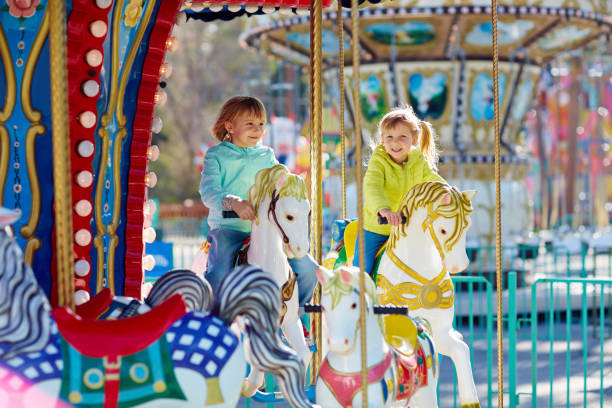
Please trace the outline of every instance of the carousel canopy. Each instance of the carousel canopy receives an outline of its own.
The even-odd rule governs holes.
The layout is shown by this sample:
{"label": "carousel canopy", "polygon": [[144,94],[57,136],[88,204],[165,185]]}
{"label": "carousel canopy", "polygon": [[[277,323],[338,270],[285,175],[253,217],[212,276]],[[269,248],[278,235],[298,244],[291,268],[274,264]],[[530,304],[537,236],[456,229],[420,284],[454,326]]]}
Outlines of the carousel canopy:
{"label": "carousel canopy", "polygon": [[[266,14],[278,11],[288,11],[297,14],[309,14],[310,0],[261,0],[257,1],[241,0],[234,1],[222,0],[210,0],[208,1],[186,1],[183,5],[183,9],[187,14],[188,18],[205,21],[224,20],[230,20],[236,17],[259,15]],[[330,6],[333,0],[323,0],[321,5],[325,8]]]}

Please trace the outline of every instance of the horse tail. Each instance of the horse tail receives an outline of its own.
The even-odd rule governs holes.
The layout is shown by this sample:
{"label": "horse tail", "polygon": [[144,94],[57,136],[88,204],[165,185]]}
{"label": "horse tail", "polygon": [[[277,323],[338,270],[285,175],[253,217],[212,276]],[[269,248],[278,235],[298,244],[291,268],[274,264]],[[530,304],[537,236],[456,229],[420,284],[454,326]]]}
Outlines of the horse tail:
{"label": "horse tail", "polygon": [[281,391],[291,405],[299,408],[313,406],[308,399],[304,390],[305,381],[303,371],[303,364],[295,352],[283,344],[278,332],[280,319],[281,303],[280,290],[269,274],[257,266],[247,265],[242,265],[237,267],[221,282],[213,313],[230,325],[238,316],[242,318],[241,322],[245,336],[245,351],[250,363],[264,372],[274,374],[278,379]]}
{"label": "horse tail", "polygon": [[145,301],[149,306],[154,307],[158,305],[176,293],[180,293],[183,297],[186,306],[189,310],[196,311],[205,311],[209,310],[213,302],[213,296],[210,284],[190,270],[182,269],[170,271],[161,276],[154,284],[150,292]]}
{"label": "horse tail", "polygon": [[48,344],[51,334],[50,304],[40,288],[30,267],[24,260],[21,250],[14,239],[0,229],[0,359],[8,360],[19,354],[40,351]]}

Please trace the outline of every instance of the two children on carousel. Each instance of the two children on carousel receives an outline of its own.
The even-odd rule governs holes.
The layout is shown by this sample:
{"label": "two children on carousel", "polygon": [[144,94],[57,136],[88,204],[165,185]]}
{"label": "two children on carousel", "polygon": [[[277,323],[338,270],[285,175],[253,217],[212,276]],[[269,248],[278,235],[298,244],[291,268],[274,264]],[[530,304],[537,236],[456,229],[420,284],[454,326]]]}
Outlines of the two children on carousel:
{"label": "two children on carousel", "polygon": [[[248,191],[254,182],[257,171],[279,164],[271,148],[260,144],[266,122],[266,111],[261,101],[254,97],[236,96],[226,101],[221,108],[213,128],[213,134],[221,143],[210,148],[205,157],[199,191],[203,202],[210,210],[208,220],[210,229],[207,238],[209,244],[208,265],[205,276],[215,292],[220,282],[233,268],[233,256],[250,234],[251,222],[255,217],[254,207],[246,199]],[[393,109],[384,116],[378,125],[379,141],[369,161],[364,180],[364,218],[365,264],[362,269],[370,274],[377,253],[389,236],[391,227],[401,224],[401,217],[397,211],[402,199],[414,185],[427,181],[444,181],[436,172],[437,151],[435,144],[435,134],[430,123],[420,120],[409,105]],[[319,266],[308,253],[303,258],[293,258],[288,261],[297,277],[300,306],[304,305],[312,296],[317,280],[315,271]],[[222,218],[222,211],[233,210],[239,218]],[[378,225],[378,216],[386,217],[389,225]],[[358,267],[358,256],[352,264]]]}

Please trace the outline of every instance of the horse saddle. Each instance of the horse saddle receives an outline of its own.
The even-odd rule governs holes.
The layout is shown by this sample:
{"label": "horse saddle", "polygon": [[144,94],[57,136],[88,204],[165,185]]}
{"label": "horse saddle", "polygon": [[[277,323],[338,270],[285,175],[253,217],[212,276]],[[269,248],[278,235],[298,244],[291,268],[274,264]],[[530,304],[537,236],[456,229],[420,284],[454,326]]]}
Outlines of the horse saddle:
{"label": "horse saddle", "polygon": [[408,399],[415,393],[417,388],[427,384],[427,371],[429,362],[425,356],[425,352],[418,341],[419,332],[422,330],[409,316],[401,315],[387,315],[384,317],[385,327],[385,338],[388,344],[393,348],[395,356],[395,360],[398,376],[398,394],[395,399]]}
{"label": "horse saddle", "polygon": [[89,301],[75,307],[75,311],[77,315],[86,320],[96,320],[106,312],[110,306],[113,300],[113,295],[110,289],[108,287],[103,289],[92,297]]}
{"label": "horse saddle", "polygon": [[186,313],[186,308],[181,295],[176,294],[147,313],[124,319],[95,321],[89,320],[83,320],[66,308],[54,309],[52,314],[58,326],[58,331],[67,342],[82,354],[91,357],[100,358],[111,355],[115,356],[132,354],[147,347],[161,337],[173,323]]}
{"label": "horse saddle", "polygon": [[[339,257],[339,259],[345,259],[347,265],[352,264],[353,256],[359,256],[355,252],[358,230],[359,229],[357,221],[350,221],[344,229],[342,239],[344,243],[344,249],[345,253],[343,257]],[[376,281],[376,277],[379,264],[386,247],[386,245],[382,245],[377,253],[371,274],[375,283]],[[334,265],[335,268],[341,265]]]}

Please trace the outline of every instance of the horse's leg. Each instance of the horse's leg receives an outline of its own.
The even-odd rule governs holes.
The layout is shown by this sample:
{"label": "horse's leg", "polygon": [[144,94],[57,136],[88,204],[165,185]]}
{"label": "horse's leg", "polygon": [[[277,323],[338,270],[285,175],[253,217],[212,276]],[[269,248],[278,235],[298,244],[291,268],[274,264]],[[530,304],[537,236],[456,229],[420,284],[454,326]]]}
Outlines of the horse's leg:
{"label": "horse's leg", "polygon": [[316,397],[316,404],[322,407],[327,408],[342,408],[342,405],[339,403],[334,394],[320,378],[319,378],[316,383],[315,393]]}
{"label": "horse's leg", "polygon": [[463,340],[462,335],[450,326],[443,326],[445,327],[434,328],[433,331],[434,342],[438,352],[451,358],[454,364],[458,381],[458,390],[462,408],[476,408],[480,407],[472,372],[469,347]]}
{"label": "horse's leg", "polygon": [[244,380],[241,393],[243,397],[252,397],[256,392],[264,383],[264,373],[258,369],[251,365],[251,370],[247,378]]}
{"label": "horse's leg", "polygon": [[[295,351],[304,364],[306,370],[311,360],[311,352],[305,340],[303,328],[301,321],[298,316],[290,320],[283,321],[282,330],[290,345]],[[286,319],[289,316],[285,316]]]}

